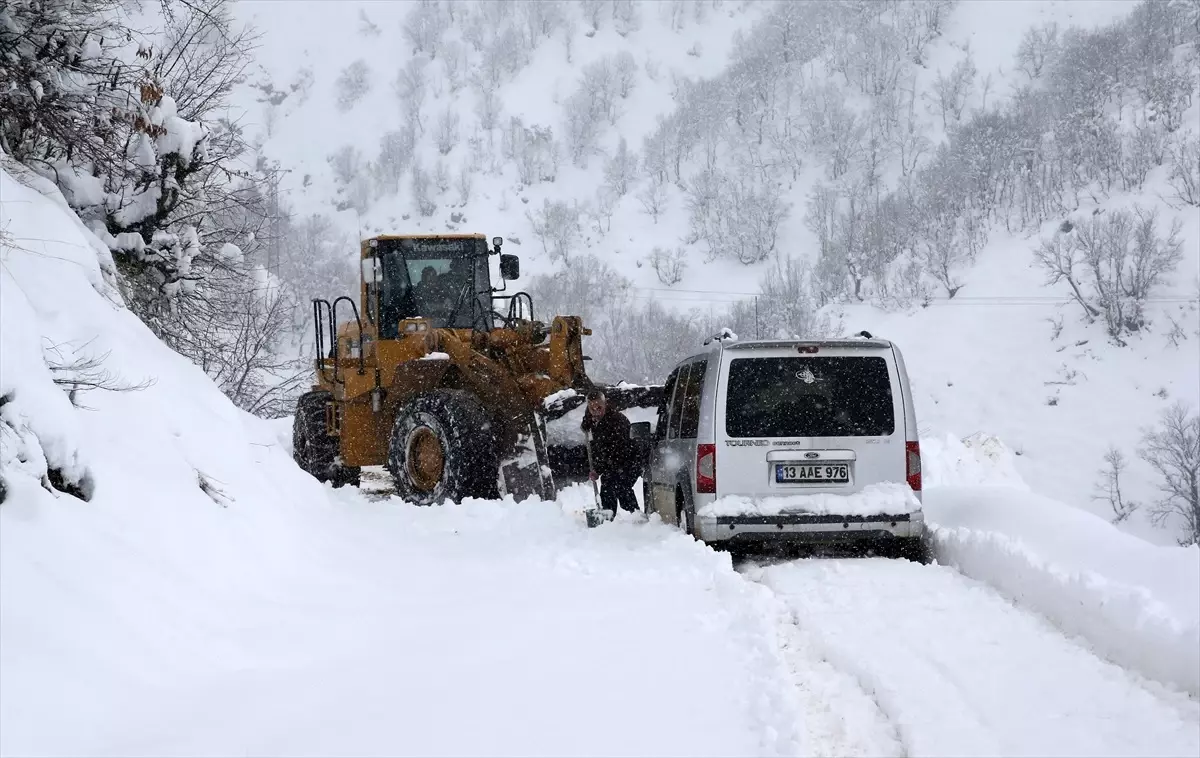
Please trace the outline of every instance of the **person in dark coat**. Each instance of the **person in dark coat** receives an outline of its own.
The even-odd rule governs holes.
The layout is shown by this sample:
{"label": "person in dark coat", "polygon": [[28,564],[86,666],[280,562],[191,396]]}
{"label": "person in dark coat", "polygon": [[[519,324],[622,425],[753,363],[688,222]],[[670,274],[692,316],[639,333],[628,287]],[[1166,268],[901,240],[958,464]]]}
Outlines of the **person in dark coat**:
{"label": "person in dark coat", "polygon": [[582,431],[591,432],[592,480],[599,478],[601,507],[615,517],[618,504],[626,511],[635,512],[639,510],[633,487],[641,471],[637,445],[630,437],[630,422],[624,414],[609,407],[605,396],[601,390],[592,390],[588,395],[587,407],[581,425]]}

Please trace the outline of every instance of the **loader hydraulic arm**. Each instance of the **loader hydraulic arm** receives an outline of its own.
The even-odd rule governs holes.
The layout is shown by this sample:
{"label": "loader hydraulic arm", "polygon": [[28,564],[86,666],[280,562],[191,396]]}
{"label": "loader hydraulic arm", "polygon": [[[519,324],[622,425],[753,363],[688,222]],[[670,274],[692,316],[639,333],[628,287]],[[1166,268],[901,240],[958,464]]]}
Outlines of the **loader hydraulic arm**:
{"label": "loader hydraulic arm", "polygon": [[581,337],[591,335],[591,330],[584,328],[580,316],[556,316],[553,320],[550,332],[550,345],[549,376],[564,387],[581,388],[590,385],[586,370]]}

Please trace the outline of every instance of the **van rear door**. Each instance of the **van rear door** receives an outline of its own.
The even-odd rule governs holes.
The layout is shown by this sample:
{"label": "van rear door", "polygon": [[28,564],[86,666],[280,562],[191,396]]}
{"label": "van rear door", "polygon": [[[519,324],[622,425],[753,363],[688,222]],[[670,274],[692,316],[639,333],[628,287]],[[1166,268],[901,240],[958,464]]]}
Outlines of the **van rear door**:
{"label": "van rear door", "polygon": [[848,342],[732,346],[724,351],[717,397],[717,495],[733,494],[767,496],[823,493],[848,494],[880,481],[906,483],[905,413],[899,373],[889,343]]}

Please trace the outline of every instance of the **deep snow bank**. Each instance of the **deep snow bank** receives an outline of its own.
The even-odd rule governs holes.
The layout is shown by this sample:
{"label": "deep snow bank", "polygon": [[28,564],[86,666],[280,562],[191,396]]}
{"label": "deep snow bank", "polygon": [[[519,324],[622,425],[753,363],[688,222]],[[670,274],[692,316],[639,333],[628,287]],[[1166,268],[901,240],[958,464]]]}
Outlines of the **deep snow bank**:
{"label": "deep snow bank", "polygon": [[938,560],[991,585],[1015,601],[1043,614],[1065,631],[1085,638],[1097,652],[1117,663],[1200,695],[1200,548],[1158,547],[1128,534],[1093,514],[1030,492],[1015,470],[1012,453],[995,437],[977,436],[961,441],[948,437],[935,441],[921,441],[928,484],[924,501]]}

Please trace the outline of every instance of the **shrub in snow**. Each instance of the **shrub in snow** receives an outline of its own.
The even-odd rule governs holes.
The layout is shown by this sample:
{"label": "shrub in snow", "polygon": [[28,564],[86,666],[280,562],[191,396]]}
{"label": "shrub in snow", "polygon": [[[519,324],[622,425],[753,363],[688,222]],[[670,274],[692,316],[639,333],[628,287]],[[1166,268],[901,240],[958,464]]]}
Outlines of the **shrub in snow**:
{"label": "shrub in snow", "polygon": [[349,110],[369,92],[371,84],[370,77],[370,68],[364,60],[359,59],[343,69],[336,81],[337,103],[338,109],[344,112]]}
{"label": "shrub in snow", "polygon": [[1180,237],[1181,223],[1177,218],[1165,240],[1157,231],[1158,210],[1147,211],[1135,206],[1134,211],[1117,210],[1091,216],[1081,221],[1068,232],[1059,231],[1035,251],[1035,258],[1047,272],[1047,283],[1067,282],[1072,298],[1081,306],[1088,321],[1103,316],[1108,334],[1119,344],[1124,344],[1123,336],[1140,330],[1145,325],[1144,306],[1153,289],[1164,282],[1183,256],[1183,242]]}

